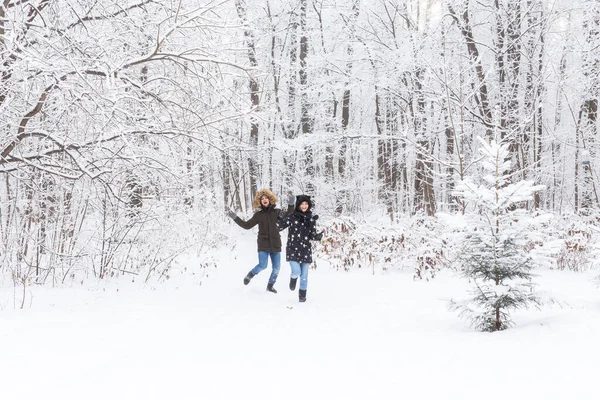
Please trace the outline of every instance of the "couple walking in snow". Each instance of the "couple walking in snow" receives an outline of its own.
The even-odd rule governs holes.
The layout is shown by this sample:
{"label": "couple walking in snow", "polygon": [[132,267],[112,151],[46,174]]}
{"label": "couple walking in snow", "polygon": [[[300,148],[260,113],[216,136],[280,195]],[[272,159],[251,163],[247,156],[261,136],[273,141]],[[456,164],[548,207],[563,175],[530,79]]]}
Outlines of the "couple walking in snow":
{"label": "couple walking in snow", "polygon": [[309,267],[312,262],[312,249],[310,240],[321,240],[322,233],[316,233],[316,222],[318,216],[312,214],[312,203],[309,195],[288,196],[288,208],[285,213],[276,208],[277,198],[269,189],[262,189],[256,194],[253,205],[257,210],[250,220],[245,221],[238,217],[232,210],[227,213],[241,228],[250,229],[258,224],[258,235],[257,239],[258,253],[258,264],[244,277],[244,284],[248,284],[251,279],[267,267],[269,257],[271,258],[272,270],[267,287],[270,292],[277,293],[274,285],[277,279],[280,267],[281,243],[280,231],[288,228],[288,238],[286,246],[286,261],[290,262],[291,274],[289,288],[295,290],[298,278],[300,278],[299,298],[300,303],[306,301],[308,274]]}

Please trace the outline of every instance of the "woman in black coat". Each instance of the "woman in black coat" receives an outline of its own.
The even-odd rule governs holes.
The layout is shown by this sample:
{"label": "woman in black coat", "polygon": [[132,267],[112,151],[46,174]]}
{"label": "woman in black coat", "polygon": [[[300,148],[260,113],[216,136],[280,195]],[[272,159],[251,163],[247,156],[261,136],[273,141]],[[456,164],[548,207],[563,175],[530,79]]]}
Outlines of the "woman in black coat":
{"label": "woman in black coat", "polygon": [[[304,195],[300,195],[296,197],[295,204],[288,204],[288,212],[278,223],[279,231],[288,228],[288,237],[286,247],[286,259],[290,264],[291,268],[290,289],[295,290],[298,277],[300,277],[299,302],[306,302],[307,282],[309,268],[312,261],[312,248],[310,240],[321,240],[322,233],[316,233],[316,225],[317,215],[313,215],[311,210],[312,206],[310,196]],[[293,196],[290,198],[288,203],[293,203]]]}

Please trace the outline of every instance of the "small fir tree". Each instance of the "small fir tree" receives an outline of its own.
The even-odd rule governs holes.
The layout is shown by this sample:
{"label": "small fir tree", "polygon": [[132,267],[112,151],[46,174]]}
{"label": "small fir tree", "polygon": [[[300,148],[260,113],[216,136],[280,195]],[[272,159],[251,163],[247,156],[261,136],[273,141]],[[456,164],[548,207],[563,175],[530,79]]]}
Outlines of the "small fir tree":
{"label": "small fir tree", "polygon": [[540,300],[534,291],[531,271],[538,262],[544,262],[533,257],[530,251],[532,243],[536,244],[536,225],[544,221],[520,206],[525,202],[532,199],[534,193],[543,188],[528,180],[515,181],[517,175],[509,176],[510,164],[508,145],[480,139],[483,168],[482,176],[476,181],[475,177],[467,178],[457,186],[456,195],[465,200],[469,206],[464,217],[464,231],[466,235],[463,242],[464,247],[460,258],[464,276],[475,285],[473,297],[461,302],[452,302],[451,308],[460,311],[460,315],[470,320],[474,328],[490,332],[503,330],[513,325],[509,313],[514,310],[540,304]]}

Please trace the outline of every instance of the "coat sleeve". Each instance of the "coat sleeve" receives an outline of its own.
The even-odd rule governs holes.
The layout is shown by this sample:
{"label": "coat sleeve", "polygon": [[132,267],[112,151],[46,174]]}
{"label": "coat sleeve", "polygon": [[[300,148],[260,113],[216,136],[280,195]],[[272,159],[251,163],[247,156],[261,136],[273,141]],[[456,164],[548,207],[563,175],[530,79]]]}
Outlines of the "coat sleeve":
{"label": "coat sleeve", "polygon": [[283,216],[282,217],[278,219],[277,224],[278,231],[281,231],[289,227],[290,224],[291,214],[283,214]]}
{"label": "coat sleeve", "polygon": [[246,221],[245,221],[238,217],[234,220],[240,227],[247,230],[253,228],[258,222],[258,212],[252,216],[250,220]]}
{"label": "coat sleeve", "polygon": [[292,205],[288,205],[288,207],[286,211],[282,211],[280,212],[278,217],[277,224],[278,231],[281,231],[289,227],[289,226],[291,222],[290,218],[294,211],[294,206]]}
{"label": "coat sleeve", "polygon": [[311,219],[310,228],[310,236],[309,234],[310,240],[320,240],[318,239],[317,239],[316,224],[317,224],[316,219],[315,217],[319,218],[317,217],[319,216],[314,216],[313,219]]}

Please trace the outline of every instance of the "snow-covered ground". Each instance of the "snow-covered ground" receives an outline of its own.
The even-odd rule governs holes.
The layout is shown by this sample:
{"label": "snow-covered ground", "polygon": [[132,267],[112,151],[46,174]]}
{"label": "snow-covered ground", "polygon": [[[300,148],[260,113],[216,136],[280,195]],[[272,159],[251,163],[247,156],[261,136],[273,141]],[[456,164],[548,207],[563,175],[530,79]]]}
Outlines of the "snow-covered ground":
{"label": "snow-covered ground", "polygon": [[493,334],[476,332],[447,310],[449,298],[462,296],[469,286],[450,273],[442,273],[432,282],[413,282],[411,271],[371,275],[370,271],[338,272],[328,270],[324,264],[309,273],[308,302],[297,303],[297,293],[288,290],[289,266],[283,262],[276,295],[264,291],[270,268],[245,287],[241,280],[256,261],[253,232],[244,232],[236,249],[223,257],[219,267],[199,284],[199,278],[173,278],[162,286],[120,282],[100,288],[32,289],[33,300],[27,309],[12,309],[12,288],[2,288],[0,303],[0,399],[305,399],[529,399],[598,399],[597,381],[600,370],[600,291],[590,283],[593,273],[543,272],[537,281],[542,290],[568,304],[516,313],[516,328]]}

